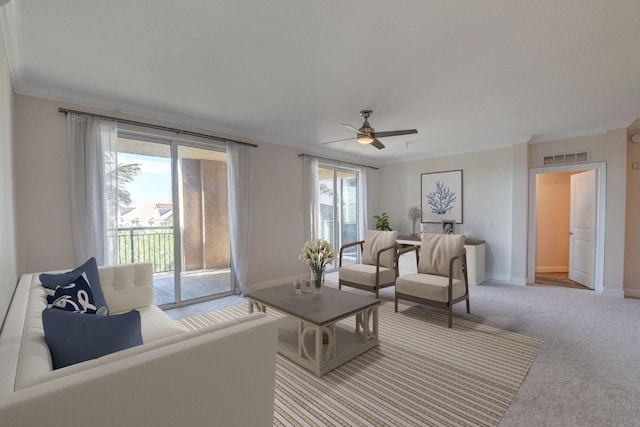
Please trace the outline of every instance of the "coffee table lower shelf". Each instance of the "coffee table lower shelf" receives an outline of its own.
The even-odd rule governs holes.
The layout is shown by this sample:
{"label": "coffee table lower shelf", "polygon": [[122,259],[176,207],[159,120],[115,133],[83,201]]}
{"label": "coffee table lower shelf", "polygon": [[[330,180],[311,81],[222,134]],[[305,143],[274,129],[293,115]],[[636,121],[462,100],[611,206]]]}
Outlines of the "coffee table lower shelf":
{"label": "coffee table lower shelf", "polygon": [[[279,319],[278,344],[278,352],[284,356],[317,375],[321,376],[363,353],[379,344],[377,333],[377,307],[370,310],[375,313],[358,313],[352,329],[344,322],[321,327],[296,318],[287,316]],[[375,319],[373,328],[369,326],[368,318],[372,315]],[[366,318],[367,322],[357,323]]]}

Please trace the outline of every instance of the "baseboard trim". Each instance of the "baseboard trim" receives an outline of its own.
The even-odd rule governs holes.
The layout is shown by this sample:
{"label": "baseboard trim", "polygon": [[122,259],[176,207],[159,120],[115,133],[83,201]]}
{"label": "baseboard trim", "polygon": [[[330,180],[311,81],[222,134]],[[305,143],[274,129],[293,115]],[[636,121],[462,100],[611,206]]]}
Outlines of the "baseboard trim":
{"label": "baseboard trim", "polygon": [[514,282],[512,277],[511,277],[507,275],[491,273],[487,272],[486,275],[486,280],[500,283],[511,284],[519,284],[515,282]]}
{"label": "baseboard trim", "polygon": [[608,289],[605,287],[602,292],[601,295],[614,298],[624,298],[625,296],[625,290],[619,289]]}
{"label": "baseboard trim", "polygon": [[519,278],[511,277],[509,281],[509,283],[520,286],[526,286],[527,284],[526,278]]}

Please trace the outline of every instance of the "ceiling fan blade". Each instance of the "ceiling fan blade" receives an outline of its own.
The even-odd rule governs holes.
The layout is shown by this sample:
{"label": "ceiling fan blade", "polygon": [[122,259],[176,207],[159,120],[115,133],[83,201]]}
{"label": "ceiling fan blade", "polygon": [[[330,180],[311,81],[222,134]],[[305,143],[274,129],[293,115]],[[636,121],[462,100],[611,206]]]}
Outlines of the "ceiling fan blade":
{"label": "ceiling fan blade", "polygon": [[415,134],[419,132],[415,129],[411,129],[407,130],[388,131],[384,132],[376,132],[375,135],[378,138],[383,137],[398,136],[402,135]]}
{"label": "ceiling fan blade", "polygon": [[348,138],[326,142],[322,143],[322,145],[325,145],[340,142],[344,141],[351,140],[355,139],[357,137],[351,137],[349,138]]}
{"label": "ceiling fan blade", "polygon": [[343,123],[342,126],[351,130],[357,133],[361,132],[356,128],[348,124]]}
{"label": "ceiling fan blade", "polygon": [[370,145],[371,145],[377,148],[378,149],[382,149],[386,147],[384,146],[377,138],[373,140]]}

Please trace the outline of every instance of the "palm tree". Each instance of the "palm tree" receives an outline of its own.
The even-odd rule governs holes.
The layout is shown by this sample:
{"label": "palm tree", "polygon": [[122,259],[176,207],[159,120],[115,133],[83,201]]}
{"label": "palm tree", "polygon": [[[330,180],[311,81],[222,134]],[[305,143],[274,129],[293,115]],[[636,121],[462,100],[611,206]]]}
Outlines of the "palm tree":
{"label": "palm tree", "polygon": [[140,172],[142,166],[138,163],[131,164],[119,164],[116,169],[117,202],[119,207],[129,207],[132,202],[130,193],[126,188],[126,184],[131,183]]}
{"label": "palm tree", "polygon": [[[137,163],[129,164],[116,164],[117,156],[112,152],[105,152],[105,173],[108,179],[106,180],[105,189],[107,200],[114,200],[118,208],[128,207],[132,204],[131,193],[126,189],[126,185],[131,183],[140,172],[141,168],[141,164]],[[112,176],[115,172],[115,177]]]}

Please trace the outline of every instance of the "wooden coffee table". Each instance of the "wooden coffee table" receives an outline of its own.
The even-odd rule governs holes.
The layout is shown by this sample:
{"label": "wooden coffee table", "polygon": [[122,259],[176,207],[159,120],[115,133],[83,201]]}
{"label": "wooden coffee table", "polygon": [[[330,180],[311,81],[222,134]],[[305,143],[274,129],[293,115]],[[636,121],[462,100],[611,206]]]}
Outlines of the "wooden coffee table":
{"label": "wooden coffee table", "polygon": [[[250,292],[247,296],[249,300],[249,312],[258,311],[266,312],[267,306],[285,315],[279,321],[278,344],[278,352],[317,375],[321,376],[370,349],[378,345],[378,315],[379,299],[326,287],[322,289],[322,298],[315,298],[314,293],[293,294],[292,285],[284,285]],[[352,316],[356,317],[352,325],[347,322],[338,322]]]}

